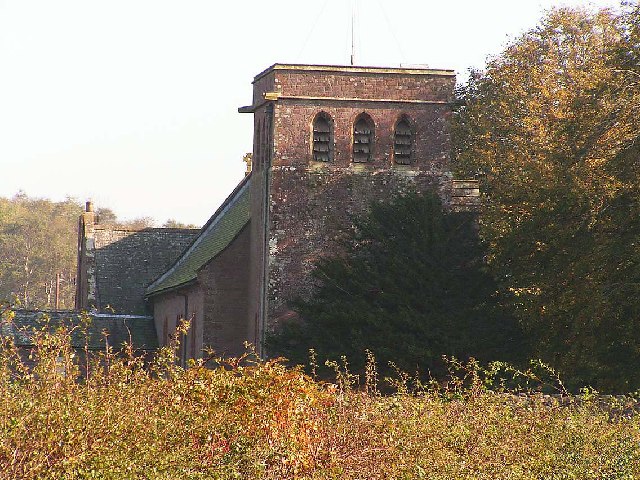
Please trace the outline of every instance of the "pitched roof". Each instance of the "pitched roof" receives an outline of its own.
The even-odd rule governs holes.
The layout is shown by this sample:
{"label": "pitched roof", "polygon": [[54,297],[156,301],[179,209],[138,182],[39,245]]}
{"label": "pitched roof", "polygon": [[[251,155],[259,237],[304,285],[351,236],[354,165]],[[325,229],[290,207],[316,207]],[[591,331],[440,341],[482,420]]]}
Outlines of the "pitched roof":
{"label": "pitched roof", "polygon": [[20,347],[34,347],[34,336],[36,332],[44,330],[53,331],[63,326],[72,329],[71,344],[73,348],[83,348],[87,346],[89,350],[100,350],[105,348],[107,342],[117,350],[125,343],[131,342],[134,348],[144,350],[154,350],[158,348],[158,341],[155,326],[152,317],[132,315],[100,314],[88,314],[84,316],[76,312],[66,311],[46,311],[14,310],[11,315],[0,319],[0,335],[12,337],[16,345]]}
{"label": "pitched roof", "polygon": [[149,286],[146,291],[146,296],[149,297],[190,283],[196,280],[198,270],[228,246],[248,222],[250,218],[250,174],[243,180],[223,203],[202,228],[199,235],[177,260],[172,267]]}

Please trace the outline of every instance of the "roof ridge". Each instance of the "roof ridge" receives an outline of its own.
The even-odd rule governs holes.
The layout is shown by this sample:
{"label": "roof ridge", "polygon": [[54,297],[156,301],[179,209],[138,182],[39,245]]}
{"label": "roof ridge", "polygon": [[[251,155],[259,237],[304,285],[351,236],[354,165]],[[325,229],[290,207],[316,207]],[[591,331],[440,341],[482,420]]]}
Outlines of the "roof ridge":
{"label": "roof ridge", "polygon": [[[194,280],[193,275],[204,263],[212,258],[230,243],[241,228],[246,224],[250,216],[247,199],[247,205],[240,204],[240,211],[235,208],[237,204],[245,199],[245,194],[248,190],[250,175],[247,175],[235,188],[202,228],[200,233],[165,272],[155,280],[146,288],[145,295],[147,297],[164,290],[172,289]],[[218,244],[211,236],[216,234],[216,227],[222,223],[222,244]],[[191,268],[187,262],[203,260],[203,262]],[[225,221],[228,212],[238,212],[229,220]],[[211,257],[204,260],[200,257],[211,253]],[[169,281],[169,286],[162,287],[162,283]],[[179,278],[171,279],[172,275]]]}

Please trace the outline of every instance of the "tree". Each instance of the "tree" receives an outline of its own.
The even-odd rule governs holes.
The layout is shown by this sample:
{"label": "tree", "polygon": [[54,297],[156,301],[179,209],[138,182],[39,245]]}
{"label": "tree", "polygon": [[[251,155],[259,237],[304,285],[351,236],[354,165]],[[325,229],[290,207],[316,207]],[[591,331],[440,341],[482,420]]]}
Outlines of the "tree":
{"label": "tree", "polygon": [[120,220],[115,213],[109,208],[105,207],[101,207],[96,210],[97,221],[99,224],[106,225],[110,225],[127,229],[136,229],[153,228],[155,225],[155,220],[150,217],[140,217],[128,220]]}
{"label": "tree", "polygon": [[161,226],[164,228],[188,229],[193,229],[200,228],[196,225],[192,224],[186,224],[181,222],[174,219],[169,219]]}
{"label": "tree", "polygon": [[127,229],[131,229],[135,230],[149,228],[154,228],[156,224],[154,219],[151,217],[138,217],[133,219],[121,221],[116,222],[117,225],[123,228]]}
{"label": "tree", "polygon": [[118,223],[117,214],[109,208],[105,207],[101,207],[96,210],[97,223],[103,224],[105,225],[114,224]]}
{"label": "tree", "polygon": [[485,360],[505,359],[514,351],[522,350],[517,329],[509,319],[497,316],[493,307],[495,286],[482,265],[482,249],[476,238],[473,215],[468,213],[445,214],[436,194],[421,196],[413,194],[396,198],[393,202],[373,204],[369,217],[360,222],[345,246],[344,255],[320,259],[312,274],[319,284],[310,299],[300,300],[294,306],[303,321],[285,324],[269,341],[271,351],[284,355],[297,363],[305,363],[310,347],[315,350],[320,360],[336,359],[345,354],[356,369],[362,369],[365,359],[365,349],[371,350],[384,368],[389,360],[405,371],[441,374],[441,355],[452,355],[462,357],[475,356]]}
{"label": "tree", "polygon": [[485,72],[473,72],[468,84],[459,91],[462,107],[457,111],[455,128],[457,168],[463,175],[481,173],[487,206],[481,217],[481,234],[489,246],[489,261],[510,306],[533,341],[536,354],[568,376],[573,387],[589,384],[605,390],[626,390],[640,388],[637,368],[640,363],[640,89],[638,22],[640,7],[636,6],[619,13],[561,9],[550,12],[539,27],[523,35],[487,64]]}
{"label": "tree", "polygon": [[83,207],[72,199],[59,202],[31,198],[20,192],[11,199],[0,198],[0,300],[17,299],[19,305],[25,308],[55,308],[56,275],[60,275],[60,308],[73,308],[75,287],[74,287],[77,241],[77,221]]}

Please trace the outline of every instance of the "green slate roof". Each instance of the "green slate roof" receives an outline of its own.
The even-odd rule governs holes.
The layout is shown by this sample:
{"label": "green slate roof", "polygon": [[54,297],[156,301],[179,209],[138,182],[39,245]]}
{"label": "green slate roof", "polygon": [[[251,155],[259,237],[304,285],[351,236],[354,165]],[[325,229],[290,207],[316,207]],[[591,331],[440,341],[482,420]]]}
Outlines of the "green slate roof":
{"label": "green slate roof", "polygon": [[36,332],[45,330],[52,332],[63,326],[72,330],[71,339],[71,347],[83,349],[86,345],[89,350],[103,350],[107,343],[117,350],[125,343],[131,342],[134,348],[144,350],[154,350],[158,348],[158,341],[153,318],[146,316],[88,313],[85,317],[77,312],[65,311],[47,311],[15,310],[0,319],[0,334],[4,337],[12,337],[16,345],[20,347],[34,347],[34,336]]}
{"label": "green slate roof", "polygon": [[229,245],[250,219],[250,174],[242,181],[203,227],[200,234],[178,259],[171,268],[150,285],[145,292],[147,297],[188,284],[197,278],[197,271]]}

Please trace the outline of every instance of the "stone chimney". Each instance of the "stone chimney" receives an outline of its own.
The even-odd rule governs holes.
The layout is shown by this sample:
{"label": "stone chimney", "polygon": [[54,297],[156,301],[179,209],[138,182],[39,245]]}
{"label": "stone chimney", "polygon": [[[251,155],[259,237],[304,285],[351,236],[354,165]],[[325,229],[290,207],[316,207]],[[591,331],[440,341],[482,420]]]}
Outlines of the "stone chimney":
{"label": "stone chimney", "polygon": [[76,290],[75,306],[76,310],[88,310],[95,306],[96,300],[95,254],[95,231],[96,215],[94,211],[94,207],[91,201],[85,202],[85,211],[80,215],[78,227],[78,252]]}

